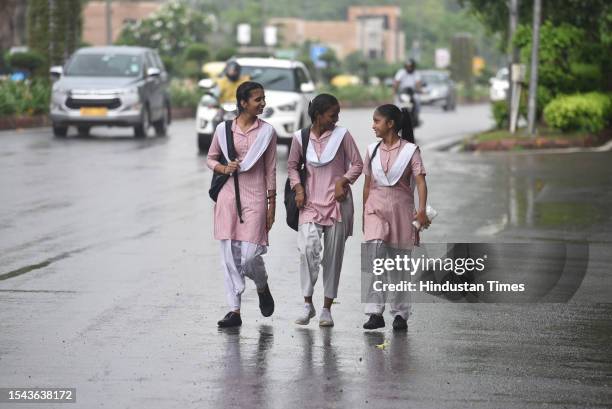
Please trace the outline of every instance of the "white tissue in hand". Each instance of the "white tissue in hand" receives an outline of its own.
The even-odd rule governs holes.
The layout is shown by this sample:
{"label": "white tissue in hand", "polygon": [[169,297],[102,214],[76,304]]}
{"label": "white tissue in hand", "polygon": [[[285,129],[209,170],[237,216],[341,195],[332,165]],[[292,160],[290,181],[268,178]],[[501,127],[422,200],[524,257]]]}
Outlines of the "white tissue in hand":
{"label": "white tissue in hand", "polygon": [[[430,222],[437,216],[438,212],[432,207],[428,205],[426,207],[426,215]],[[418,220],[414,220],[412,223],[415,228],[420,231],[422,230],[421,227],[420,222],[419,224]]]}

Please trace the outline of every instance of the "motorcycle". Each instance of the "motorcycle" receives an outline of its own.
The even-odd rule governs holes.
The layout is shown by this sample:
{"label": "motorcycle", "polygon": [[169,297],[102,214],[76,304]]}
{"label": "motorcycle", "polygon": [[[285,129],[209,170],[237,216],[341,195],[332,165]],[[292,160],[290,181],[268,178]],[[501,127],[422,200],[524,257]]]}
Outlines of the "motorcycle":
{"label": "motorcycle", "polygon": [[237,115],[237,108],[235,103],[220,103],[219,98],[219,91],[214,81],[209,79],[203,79],[197,85],[206,91],[202,97],[198,105],[196,117],[196,130],[198,138],[198,148],[201,153],[208,151],[210,147],[214,133],[218,124],[227,120],[233,120]]}
{"label": "motorcycle", "polygon": [[414,129],[422,124],[420,120],[419,113],[419,105],[417,102],[417,93],[412,87],[402,89],[397,92],[395,104],[401,109],[406,108],[411,115],[411,120]]}

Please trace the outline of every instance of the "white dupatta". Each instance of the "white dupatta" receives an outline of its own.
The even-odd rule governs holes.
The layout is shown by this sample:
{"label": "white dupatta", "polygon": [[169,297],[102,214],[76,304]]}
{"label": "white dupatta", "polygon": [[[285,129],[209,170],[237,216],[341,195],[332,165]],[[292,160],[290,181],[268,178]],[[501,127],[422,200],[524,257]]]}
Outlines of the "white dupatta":
{"label": "white dupatta", "polygon": [[[259,159],[264,153],[268,147],[272,139],[274,132],[273,126],[266,122],[262,121],[261,126],[255,141],[248,151],[244,158],[240,163],[239,173],[243,173],[249,170]],[[216,130],[220,147],[224,155],[228,162],[230,161],[227,147],[227,143],[225,121],[219,124]]]}
{"label": "white dupatta", "polygon": [[[347,132],[347,129],[343,127],[336,127],[332,132],[329,140],[319,159],[312,143],[308,144],[306,156],[306,162],[315,167],[319,167],[324,166],[331,162],[335,157],[338,150]],[[295,135],[301,147],[302,144],[301,131],[297,131]]]}
{"label": "white dupatta", "polygon": [[[371,159],[372,175],[379,186],[394,186],[399,180],[403,174],[418,146],[412,143],[406,143],[399,153],[394,163],[389,170],[387,174],[383,170],[380,151],[380,146],[377,154],[378,158]],[[369,156],[372,158],[372,154],[377,144],[376,142],[368,147]]]}

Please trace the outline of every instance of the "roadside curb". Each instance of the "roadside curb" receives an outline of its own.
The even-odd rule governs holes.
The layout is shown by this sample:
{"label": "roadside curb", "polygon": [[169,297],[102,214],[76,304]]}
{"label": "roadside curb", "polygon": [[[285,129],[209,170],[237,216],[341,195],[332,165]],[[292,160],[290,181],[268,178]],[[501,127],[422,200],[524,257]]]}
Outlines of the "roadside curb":
{"label": "roadside curb", "polygon": [[[501,154],[526,155],[557,154],[586,153],[608,152],[612,150],[612,140],[611,140],[600,146],[596,147],[579,147],[559,148],[537,149],[515,150],[501,150],[493,151],[495,150],[481,151],[478,150],[474,151],[463,151],[459,149],[453,149],[459,147],[461,144],[461,140],[449,145],[444,145],[441,147],[435,147],[433,148],[439,151],[450,151],[454,153],[481,155],[497,155]],[[429,148],[431,147],[427,146],[425,147]]]}

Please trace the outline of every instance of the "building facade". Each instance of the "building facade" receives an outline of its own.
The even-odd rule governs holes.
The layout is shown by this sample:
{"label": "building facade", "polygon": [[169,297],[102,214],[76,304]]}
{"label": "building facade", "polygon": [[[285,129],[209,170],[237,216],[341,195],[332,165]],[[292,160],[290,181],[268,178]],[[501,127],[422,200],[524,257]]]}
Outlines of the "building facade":
{"label": "building facade", "polygon": [[405,36],[400,23],[401,9],[396,6],[350,6],[347,13],[347,21],[314,21],[295,18],[274,18],[269,20],[269,24],[277,26],[280,32],[281,46],[288,47],[302,44],[307,41],[318,42],[326,45],[332,48],[340,59],[359,50],[367,59],[383,59],[390,63],[403,61],[405,57]]}

